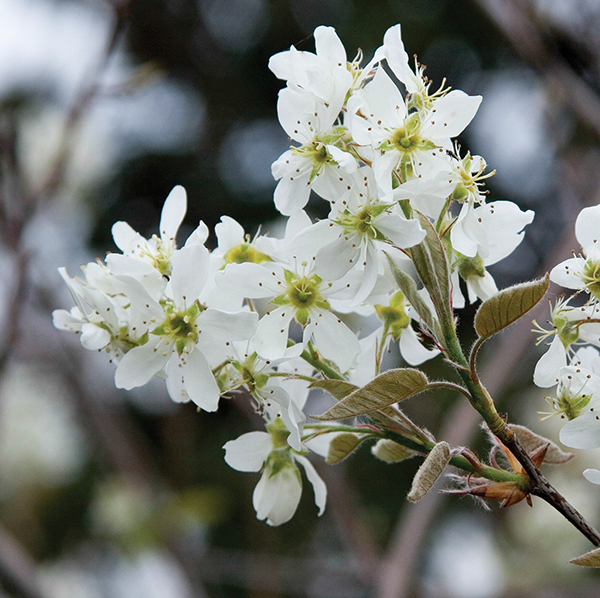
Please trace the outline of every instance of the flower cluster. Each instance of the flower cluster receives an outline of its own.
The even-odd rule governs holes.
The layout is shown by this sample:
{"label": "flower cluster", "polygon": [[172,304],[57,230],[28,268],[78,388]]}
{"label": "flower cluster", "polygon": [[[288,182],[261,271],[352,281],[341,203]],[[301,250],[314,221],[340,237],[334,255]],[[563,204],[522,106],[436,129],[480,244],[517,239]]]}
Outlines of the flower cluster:
{"label": "flower cluster", "polygon": [[561,442],[572,448],[587,449],[600,447],[600,254],[598,246],[600,235],[600,206],[583,208],[576,221],[576,237],[582,248],[582,253],[560,263],[551,270],[550,279],[559,285],[576,291],[572,296],[558,299],[551,310],[550,329],[537,325],[535,331],[539,336],[539,342],[546,341],[550,346],[538,362],[534,372],[534,383],[543,388],[556,387],[555,396],[546,398],[553,410],[547,416],[557,413],[567,421],[560,433]]}
{"label": "flower cluster", "polygon": [[[335,429],[309,424],[302,410],[311,384],[325,376],[363,385],[380,373],[384,351],[395,341],[405,361],[415,366],[439,354],[439,347],[426,338],[419,313],[399,289],[390,264],[411,276],[410,249],[420,244],[427,233],[421,224],[427,221],[443,243],[451,269],[453,308],[465,306],[461,278],[470,302],[492,296],[498,289],[487,267],[510,254],[522,240],[523,229],[534,217],[508,201],[486,202],[484,158],[461,153],[455,140],[476,115],[482,98],[442,86],[434,91],[419,62],[411,67],[397,25],[389,29],[370,63],[361,66],[361,54],[350,63],[342,44],[331,26],[315,29],[316,54],[291,48],[272,57],[268,67],[287,85],[280,91],[277,106],[279,121],[293,144],[271,167],[277,183],[273,198],[277,209],[287,220],[284,238],[250,237],[236,221],[224,215],[215,229],[217,246],[210,252],[205,245],[210,232],[202,222],[179,248],[175,238],[187,208],[184,188],[175,187],[165,202],[158,234],[147,240],[122,221],[113,225],[114,242],[121,251],[84,267],[84,278],[71,278],[61,269],[76,306],[53,313],[55,326],[80,333],[84,348],[107,351],[115,365],[115,385],[126,390],[143,385],[156,375],[165,379],[170,398],[179,402],[191,400],[204,411],[216,411],[220,397],[244,389],[265,421],[267,432],[251,432],[225,445],[227,463],[239,471],[263,471],[253,498],[258,517],[276,526],[290,519],[302,492],[300,464],[314,488],[316,505],[324,511],[326,488],[306,456],[323,436],[335,437]],[[329,204],[329,217],[314,223],[304,210],[312,193]],[[418,292],[424,305],[433,305],[424,289]]]}

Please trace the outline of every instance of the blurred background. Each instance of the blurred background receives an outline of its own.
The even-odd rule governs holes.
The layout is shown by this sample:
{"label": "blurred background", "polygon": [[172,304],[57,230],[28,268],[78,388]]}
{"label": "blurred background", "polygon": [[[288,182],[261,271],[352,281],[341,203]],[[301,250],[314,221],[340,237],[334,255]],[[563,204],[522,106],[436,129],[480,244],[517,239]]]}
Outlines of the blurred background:
{"label": "blurred background", "polygon": [[[392,466],[374,460],[366,446],[337,467],[315,463],[330,489],[326,513],[319,519],[308,486],[294,520],[276,529],[257,521],[250,499],[259,475],[234,472],[224,463],[222,444],[261,425],[238,398],[223,401],[218,414],[196,413],[194,406],[172,404],[160,379],[129,394],[113,388],[113,369],[103,355],[83,350],[75,337],[53,330],[50,311],[73,304],[56,270],[61,265],[75,276],[80,265],[115,250],[109,231],[114,220],[126,220],[146,237],[157,231],[161,205],[173,185],[184,184],[190,201],[182,238],[203,219],[211,229],[225,213],[241,221],[249,232],[278,229],[270,164],[290,145],[276,119],[276,97],[282,85],[267,68],[268,57],[291,46],[314,52],[313,29],[320,24],[334,25],[352,59],[360,47],[368,60],[388,27],[400,22],[407,52],[417,54],[436,88],[446,76],[448,85],[485,98],[461,143],[498,171],[488,184],[492,199],[508,199],[537,212],[522,244],[512,256],[491,269],[501,287],[539,275],[578,248],[571,228],[581,207],[600,202],[600,4],[595,0],[219,0],[0,0],[0,425],[0,596],[32,598],[401,598],[597,597],[600,593],[600,577],[566,562],[590,548],[586,540],[541,501],[486,512],[469,500],[432,493],[415,506],[404,500],[418,461]],[[559,421],[538,422],[536,411],[546,410],[542,392],[531,385],[532,369],[543,348],[535,348],[528,317],[481,352],[482,378],[510,419],[556,440]],[[439,394],[416,399],[407,408],[411,416],[452,445],[470,444],[485,454],[486,442],[470,409],[454,396]],[[580,476],[583,469],[600,465],[599,451],[588,451],[547,475],[592,522],[600,526],[600,492]],[[440,358],[425,367],[433,378],[446,375]],[[460,314],[466,344],[473,309]],[[547,320],[545,300],[533,317]],[[307,411],[319,411],[319,396]],[[316,217],[324,206],[310,207]]]}

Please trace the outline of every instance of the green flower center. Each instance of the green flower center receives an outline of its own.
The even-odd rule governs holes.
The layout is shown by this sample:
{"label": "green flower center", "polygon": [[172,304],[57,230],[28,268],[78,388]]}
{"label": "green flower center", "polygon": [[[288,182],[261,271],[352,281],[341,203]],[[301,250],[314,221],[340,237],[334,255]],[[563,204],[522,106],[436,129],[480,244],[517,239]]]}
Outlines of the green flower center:
{"label": "green flower center", "polygon": [[391,139],[391,143],[398,149],[406,153],[409,153],[416,149],[419,143],[419,137],[415,134],[409,134],[404,127],[396,131]]}
{"label": "green flower center", "polygon": [[565,416],[568,420],[572,420],[579,416],[591,399],[591,395],[579,395],[574,397],[570,396],[568,392],[565,391],[560,394],[557,399],[557,411]]}
{"label": "green flower center", "polygon": [[598,299],[600,299],[600,262],[589,260],[585,264],[583,272],[581,276],[586,285],[586,287],[591,294]]}
{"label": "green flower center", "polygon": [[163,337],[167,341],[174,342],[177,352],[181,355],[187,346],[196,342],[199,334],[198,327],[195,322],[202,309],[196,304],[194,304],[184,312],[178,311],[173,305],[167,306],[167,319],[159,326],[152,331],[152,334]]}
{"label": "green flower center", "polygon": [[242,243],[232,248],[226,253],[224,257],[226,264],[235,263],[240,264],[249,262],[252,263],[261,263],[267,261],[272,261],[270,257],[267,255],[258,251],[251,243]]}
{"label": "green flower center", "polygon": [[561,341],[565,349],[568,350],[571,344],[575,343],[579,338],[579,328],[576,322],[571,322],[566,318],[558,316],[553,316],[553,324],[556,328],[556,333]]}

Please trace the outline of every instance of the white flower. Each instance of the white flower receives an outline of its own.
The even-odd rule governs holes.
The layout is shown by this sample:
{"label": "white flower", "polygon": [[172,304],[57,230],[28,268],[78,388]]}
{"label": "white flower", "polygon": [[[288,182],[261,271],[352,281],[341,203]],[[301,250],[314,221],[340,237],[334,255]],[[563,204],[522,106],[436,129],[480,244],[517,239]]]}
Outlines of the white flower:
{"label": "white flower", "polygon": [[342,43],[332,27],[318,26],[314,32],[316,54],[304,51],[298,51],[293,45],[289,50],[275,54],[270,58],[268,66],[277,77],[286,81],[291,88],[311,94],[324,104],[333,105],[341,109],[347,93],[355,78],[348,68],[346,52]]}
{"label": "white flower", "polygon": [[[242,357],[236,346],[242,343],[232,343],[235,355],[227,372],[235,389],[244,385],[256,403],[257,411],[262,414],[268,423],[280,418],[289,432],[287,443],[295,450],[301,451],[301,438],[306,417],[302,410],[308,396],[308,381],[294,378],[295,373],[305,372],[308,376],[314,369],[302,360],[297,359],[289,361],[269,361],[262,359],[254,352],[250,353],[247,348],[250,343],[245,343],[246,351]],[[280,376],[289,372],[289,378]]]}
{"label": "white flower", "polygon": [[532,210],[522,211],[515,203],[508,201],[498,201],[475,207],[473,203],[465,203],[462,208],[457,220],[452,227],[450,237],[453,248],[462,255],[469,257],[480,256],[484,261],[484,265],[489,266],[505,258],[520,244],[524,235],[523,228],[533,221],[534,214]]}
{"label": "white flower", "polygon": [[362,279],[353,303],[358,304],[365,300],[373,291],[387,262],[384,251],[392,252],[390,243],[399,248],[409,248],[421,242],[426,234],[416,219],[406,219],[397,205],[381,202],[377,199],[377,189],[370,167],[364,167],[347,177],[348,190],[339,200],[331,202],[332,208],[329,218],[305,230],[302,234],[318,237],[327,242],[316,253],[315,271],[323,278],[329,280],[338,280],[357,267],[362,268]]}
{"label": "white flower", "polygon": [[358,166],[354,156],[336,146],[344,135],[344,128],[334,127],[334,122],[338,117],[341,106],[326,105],[314,100],[308,95],[297,93],[288,87],[280,91],[277,106],[280,123],[290,138],[302,144],[299,148],[293,146],[272,164],[272,174],[279,182],[274,193],[275,206],[283,215],[290,215],[303,208],[308,201],[311,188],[326,199],[337,198],[342,192],[344,187],[340,184],[340,174],[354,172]]}
{"label": "white flower", "polygon": [[556,411],[569,420],[562,429],[560,433],[560,441],[571,448],[582,449],[600,448],[600,377],[581,367],[568,366],[561,369],[559,373],[559,383],[557,389],[557,396],[553,403]]}
{"label": "white flower", "polygon": [[[308,459],[300,454],[290,449],[281,437],[281,429],[276,422],[268,426],[270,433],[250,432],[224,445],[226,462],[235,470],[249,472],[257,472],[262,470],[262,474],[253,494],[253,504],[259,520],[265,520],[269,525],[276,526],[289,521],[295,512],[299,503],[302,489],[302,480],[297,464],[302,465],[315,493],[315,502],[319,510],[319,515],[323,514],[325,508],[327,491],[324,483]],[[282,431],[287,437],[287,430]]]}
{"label": "white flower", "polygon": [[[160,236],[155,235],[150,239],[145,239],[128,224],[122,221],[115,223],[112,228],[113,240],[125,257],[144,262],[150,265],[162,274],[170,274],[170,261],[177,247],[176,242],[176,236],[187,210],[187,198],[185,190],[182,186],[175,186],[166,199],[162,210],[159,228]],[[203,245],[208,235],[208,228],[201,222],[187,239],[186,245],[198,244]]]}
{"label": "white flower", "polygon": [[572,307],[568,305],[568,300],[558,300],[551,310],[551,317],[552,329],[546,330],[534,322],[536,326],[535,331],[539,334],[537,344],[539,344],[547,338],[554,337],[547,351],[540,359],[536,365],[534,372],[534,383],[538,386],[544,388],[553,386],[558,383],[557,373],[561,368],[567,365],[568,357],[574,355],[574,351],[571,347],[577,344],[588,343],[600,346],[600,323],[586,323],[595,316],[598,307],[594,304],[588,304],[581,307]]}
{"label": "white flower", "polygon": [[246,340],[253,335],[256,325],[257,315],[249,312],[229,314],[212,308],[203,309],[196,300],[202,291],[208,270],[208,252],[203,245],[192,245],[176,251],[171,258],[171,275],[168,289],[169,299],[160,303],[147,296],[145,302],[153,312],[152,321],[157,325],[150,329],[147,342],[130,350],[119,363],[115,376],[116,387],[128,390],[145,384],[156,374],[164,368],[167,375],[167,388],[172,399],[176,401],[192,400],[200,407],[208,411],[216,411],[220,392],[207,358],[217,340],[227,341]]}
{"label": "white flower", "polygon": [[371,146],[377,151],[373,164],[376,179],[383,199],[389,201],[393,197],[392,172],[398,168],[402,172],[401,183],[420,174],[431,175],[440,170],[449,170],[444,148],[450,147],[450,139],[460,134],[473,118],[481,101],[481,96],[470,97],[460,90],[453,91],[437,99],[431,108],[426,108],[422,111],[410,112],[400,91],[383,69],[378,69],[372,81],[355,93],[348,102],[348,122],[354,141],[360,145]]}
{"label": "white flower", "polygon": [[584,289],[596,299],[600,299],[600,248],[597,243],[600,238],[600,205],[582,209],[576,220],[576,237],[583,250],[583,256],[576,256],[562,262],[553,268],[550,275],[552,281],[564,287],[574,289]]}

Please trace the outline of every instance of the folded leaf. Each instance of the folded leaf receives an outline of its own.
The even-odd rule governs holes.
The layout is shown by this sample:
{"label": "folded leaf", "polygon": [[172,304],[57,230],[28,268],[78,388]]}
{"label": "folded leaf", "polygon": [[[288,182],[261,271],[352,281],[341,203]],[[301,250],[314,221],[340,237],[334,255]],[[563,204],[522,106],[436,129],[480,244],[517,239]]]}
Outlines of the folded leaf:
{"label": "folded leaf", "polygon": [[389,439],[380,439],[371,449],[372,454],[381,460],[390,463],[396,463],[407,459],[413,457],[415,453],[401,445]]}
{"label": "folded leaf", "polygon": [[409,368],[400,368],[387,371],[377,377],[366,385],[353,391],[322,415],[312,417],[316,419],[325,421],[343,419],[365,414],[375,411],[411,397],[427,389],[428,381],[426,377],[420,370]]}
{"label": "folded leaf", "polygon": [[412,247],[409,251],[418,274],[425,287],[428,291],[440,320],[444,321],[452,318],[452,313],[450,301],[451,291],[450,270],[445,250],[438,234],[426,216],[415,210],[416,216],[426,233],[424,240],[419,244]]}
{"label": "folded leaf", "polygon": [[359,388],[359,387],[343,380],[325,379],[327,380],[318,380],[310,384],[309,388],[321,388],[325,390],[338,400],[342,399]]}
{"label": "folded leaf", "polygon": [[569,561],[569,563],[577,565],[587,567],[600,567],[600,547]]}
{"label": "folded leaf", "polygon": [[392,257],[386,254],[391,270],[398,285],[408,301],[412,306],[420,317],[423,323],[429,330],[434,331],[434,317],[429,308],[418,293],[416,284],[413,278],[408,274],[403,271],[397,266]]}
{"label": "folded leaf", "polygon": [[549,285],[549,278],[547,274],[544,278],[516,285],[503,290],[482,303],[475,316],[474,325],[479,336],[484,339],[491,337],[517,320],[536,305],[543,297]]}
{"label": "folded leaf", "polygon": [[359,435],[351,433],[340,433],[333,438],[330,443],[328,453],[325,461],[330,464],[334,464],[340,462],[350,455],[368,436],[364,435]]}

